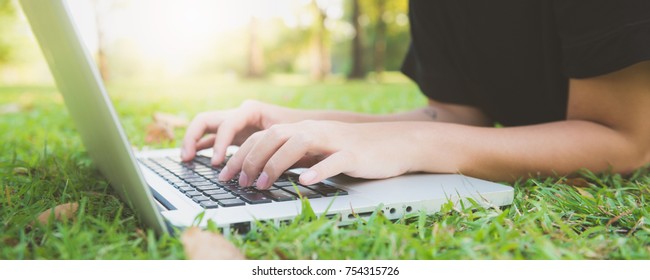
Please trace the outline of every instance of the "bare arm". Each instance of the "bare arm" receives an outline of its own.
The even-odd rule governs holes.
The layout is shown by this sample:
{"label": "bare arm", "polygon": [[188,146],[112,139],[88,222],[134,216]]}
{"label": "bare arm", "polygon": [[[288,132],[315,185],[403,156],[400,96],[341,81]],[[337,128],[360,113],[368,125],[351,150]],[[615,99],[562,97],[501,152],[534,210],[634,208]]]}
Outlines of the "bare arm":
{"label": "bare arm", "polygon": [[[650,62],[643,62],[607,75],[588,79],[570,80],[568,115],[567,120],[537,125],[507,128],[478,128],[459,125],[423,124],[430,127],[419,134],[421,143],[433,143],[424,147],[426,151],[419,161],[421,171],[440,172],[459,172],[474,176],[496,180],[510,180],[531,175],[564,175],[585,168],[595,171],[629,172],[650,162]],[[430,158],[443,158],[450,163],[445,164]]]}
{"label": "bare arm", "polygon": [[436,173],[461,173],[472,176],[501,181],[510,181],[533,175],[565,175],[583,168],[598,171],[628,172],[650,162],[650,62],[637,64],[608,75],[570,82],[568,116],[567,120],[544,124],[506,128],[480,127],[460,124],[425,121],[350,124],[334,121],[313,121],[274,126],[254,134],[245,142],[220,174],[220,180],[228,180],[240,172],[240,184],[249,185],[257,178],[257,188],[266,189],[284,171],[306,155],[320,159],[299,177],[302,184],[311,184],[340,173],[363,178],[386,178],[409,172],[422,171]]}
{"label": "bare arm", "polygon": [[433,121],[454,123],[478,126],[486,126],[492,124],[488,117],[479,110],[470,106],[447,104],[430,100],[427,106],[410,111],[391,114],[379,115],[349,112],[339,111],[301,111],[303,115],[303,120],[329,120],[353,123],[374,122],[416,121]]}
{"label": "bare arm", "polygon": [[460,123],[470,125],[489,125],[490,121],[477,109],[467,106],[446,104],[430,101],[428,106],[407,112],[383,115],[377,115],[351,112],[328,110],[306,110],[292,109],[250,100],[242,103],[239,108],[223,111],[204,112],[197,115],[188,127],[183,142],[181,156],[183,160],[190,161],[198,150],[214,147],[214,154],[211,162],[216,166],[224,160],[226,148],[231,144],[240,145],[254,133],[268,128],[274,125],[292,123],[307,120],[336,121],[351,123],[389,122],[406,121],[431,121]]}

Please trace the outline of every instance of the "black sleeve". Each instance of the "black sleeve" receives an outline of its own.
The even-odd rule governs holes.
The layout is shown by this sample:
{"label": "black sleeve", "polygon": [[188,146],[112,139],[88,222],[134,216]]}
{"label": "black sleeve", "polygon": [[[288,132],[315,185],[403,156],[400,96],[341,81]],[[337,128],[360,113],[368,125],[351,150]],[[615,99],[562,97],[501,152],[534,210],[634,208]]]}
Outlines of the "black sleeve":
{"label": "black sleeve", "polygon": [[554,7],[557,27],[561,40],[564,72],[569,78],[586,78],[609,73],[646,60],[650,60],[650,0],[554,0]]}

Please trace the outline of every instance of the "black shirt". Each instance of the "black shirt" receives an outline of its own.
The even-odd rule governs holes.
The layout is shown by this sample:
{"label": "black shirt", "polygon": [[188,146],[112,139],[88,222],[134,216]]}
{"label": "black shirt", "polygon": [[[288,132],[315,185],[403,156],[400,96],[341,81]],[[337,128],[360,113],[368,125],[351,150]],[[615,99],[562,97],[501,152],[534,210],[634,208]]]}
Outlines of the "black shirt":
{"label": "black shirt", "polygon": [[650,0],[411,0],[409,6],[412,42],[402,68],[403,72],[417,83],[424,94],[436,101],[475,106],[479,108],[495,121],[508,126],[525,125],[566,119],[568,88],[568,79],[593,77],[615,71],[650,58]]}

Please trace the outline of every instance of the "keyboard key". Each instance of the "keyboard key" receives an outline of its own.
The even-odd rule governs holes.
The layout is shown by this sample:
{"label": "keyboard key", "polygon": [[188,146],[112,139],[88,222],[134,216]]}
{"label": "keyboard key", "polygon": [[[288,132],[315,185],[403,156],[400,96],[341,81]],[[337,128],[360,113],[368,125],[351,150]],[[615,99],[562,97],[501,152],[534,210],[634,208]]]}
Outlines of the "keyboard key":
{"label": "keyboard key", "polygon": [[289,181],[276,181],[273,185],[280,188],[288,187],[292,187],[294,184],[293,182]]}
{"label": "keyboard key", "polygon": [[220,194],[210,195],[210,199],[218,201],[221,200],[233,199],[237,197],[229,193],[226,194]]}
{"label": "keyboard key", "polygon": [[209,157],[201,156],[196,156],[194,159],[194,161],[204,165],[207,166],[211,166],[211,159]]}
{"label": "keyboard key", "polygon": [[190,187],[192,186],[184,182],[181,183],[172,183],[172,185],[176,188],[186,187]]}
{"label": "keyboard key", "polygon": [[192,185],[196,186],[209,185],[218,185],[214,183],[207,180],[202,181],[198,181],[197,179],[197,182],[193,182]]}
{"label": "keyboard key", "polygon": [[209,184],[211,185],[194,185],[195,188],[200,191],[204,191],[220,189],[221,188],[214,184]]}
{"label": "keyboard key", "polygon": [[195,191],[196,189],[190,186],[183,186],[178,188],[181,192],[186,193],[186,192]]}
{"label": "keyboard key", "polygon": [[212,179],[212,178],[217,179],[218,179],[219,172],[213,171],[215,170],[212,170],[208,171],[202,171],[196,172],[200,175],[204,177]]}
{"label": "keyboard key", "polygon": [[179,178],[174,176],[173,178],[165,178],[165,180],[172,184],[176,184],[185,183],[185,181],[184,181]]}
{"label": "keyboard key", "polygon": [[[298,191],[302,197],[311,198],[317,198],[321,197],[321,195],[312,190],[308,189],[303,186],[297,186]],[[291,193],[297,196],[298,194],[295,189],[296,188],[290,187],[284,187],[283,190]]]}
{"label": "keyboard key", "polygon": [[197,196],[202,196],[202,193],[198,191],[188,191],[190,192],[186,192],[185,195],[191,198]]}
{"label": "keyboard key", "polygon": [[203,208],[210,209],[218,208],[218,203],[215,202],[210,200],[206,200],[208,201],[201,201],[200,204]]}
{"label": "keyboard key", "polygon": [[235,198],[234,199],[230,199],[220,200],[217,201],[218,204],[225,207],[229,207],[245,205],[245,204],[242,200]]}
{"label": "keyboard key", "polygon": [[347,191],[323,184],[324,183],[317,183],[317,184],[306,186],[306,187],[319,193],[324,196],[330,197],[333,196],[348,195]]}
{"label": "keyboard key", "polygon": [[242,189],[238,184],[236,185],[223,185],[222,188],[229,191],[234,192],[241,190]]}
{"label": "keyboard key", "polygon": [[236,195],[240,195],[254,193],[258,193],[259,191],[254,188],[250,187],[246,187],[248,188],[240,188],[232,190],[230,190],[230,192]]}
{"label": "keyboard key", "polygon": [[295,200],[296,196],[287,192],[280,190],[272,190],[268,191],[262,191],[262,193],[270,198],[275,201],[286,201]]}
{"label": "keyboard key", "polygon": [[246,202],[253,204],[270,203],[272,200],[261,193],[257,192],[255,193],[248,193],[242,194],[241,193],[240,198]]}
{"label": "keyboard key", "polygon": [[235,181],[229,181],[225,182],[221,181],[212,181],[215,183],[223,187],[234,187],[239,188],[239,183]]}
{"label": "keyboard key", "polygon": [[211,195],[224,194],[228,194],[228,192],[222,189],[215,189],[213,190],[209,190],[202,192],[206,195]]}
{"label": "keyboard key", "polygon": [[205,196],[194,196],[196,197],[191,197],[193,198],[191,199],[197,203],[199,203],[203,201],[207,201],[211,199]]}
{"label": "keyboard key", "polygon": [[196,177],[191,177],[181,178],[186,182],[192,184],[211,183],[204,178],[197,175]]}

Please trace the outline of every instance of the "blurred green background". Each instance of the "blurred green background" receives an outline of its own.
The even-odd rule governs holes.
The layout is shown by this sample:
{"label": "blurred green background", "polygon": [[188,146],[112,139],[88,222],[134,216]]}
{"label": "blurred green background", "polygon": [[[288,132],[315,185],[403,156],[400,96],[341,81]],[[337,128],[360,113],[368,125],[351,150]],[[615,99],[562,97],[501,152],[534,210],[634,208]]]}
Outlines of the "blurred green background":
{"label": "blurred green background", "polygon": [[[398,71],[409,42],[407,0],[253,0],[231,1],[193,0],[183,1],[159,0],[70,0],[69,6],[87,48],[94,56],[103,78],[108,84],[190,80],[195,79],[230,82],[245,79],[266,79],[291,83],[303,83],[318,81],[372,78],[379,81],[385,72]],[[0,0],[0,85],[33,84],[52,84],[51,79],[28,25],[15,0]]]}
{"label": "blurred green background", "polygon": [[[177,146],[184,129],[178,127],[173,138],[151,142],[145,141],[154,112],[165,112],[189,119],[200,111],[231,108],[250,98],[291,107],[351,110],[372,113],[385,113],[411,109],[427,103],[415,84],[398,72],[409,42],[407,0],[132,0],[67,0],[85,44],[96,61],[127,135],[136,148]],[[650,168],[641,168],[632,175],[581,173],[580,179],[534,178],[515,183],[515,201],[506,208],[458,209],[449,203],[435,215],[415,214],[394,223],[379,215],[345,228],[335,227],[336,221],[323,218],[308,223],[298,219],[292,224],[230,238],[250,259],[650,259]],[[53,81],[28,25],[15,0],[0,0],[0,259],[177,259],[185,257],[180,239],[169,236],[157,237],[135,219],[132,212],[115,196],[104,179],[92,165]],[[81,206],[73,221],[59,221],[38,227],[33,224],[39,213],[54,206],[75,201]]]}

